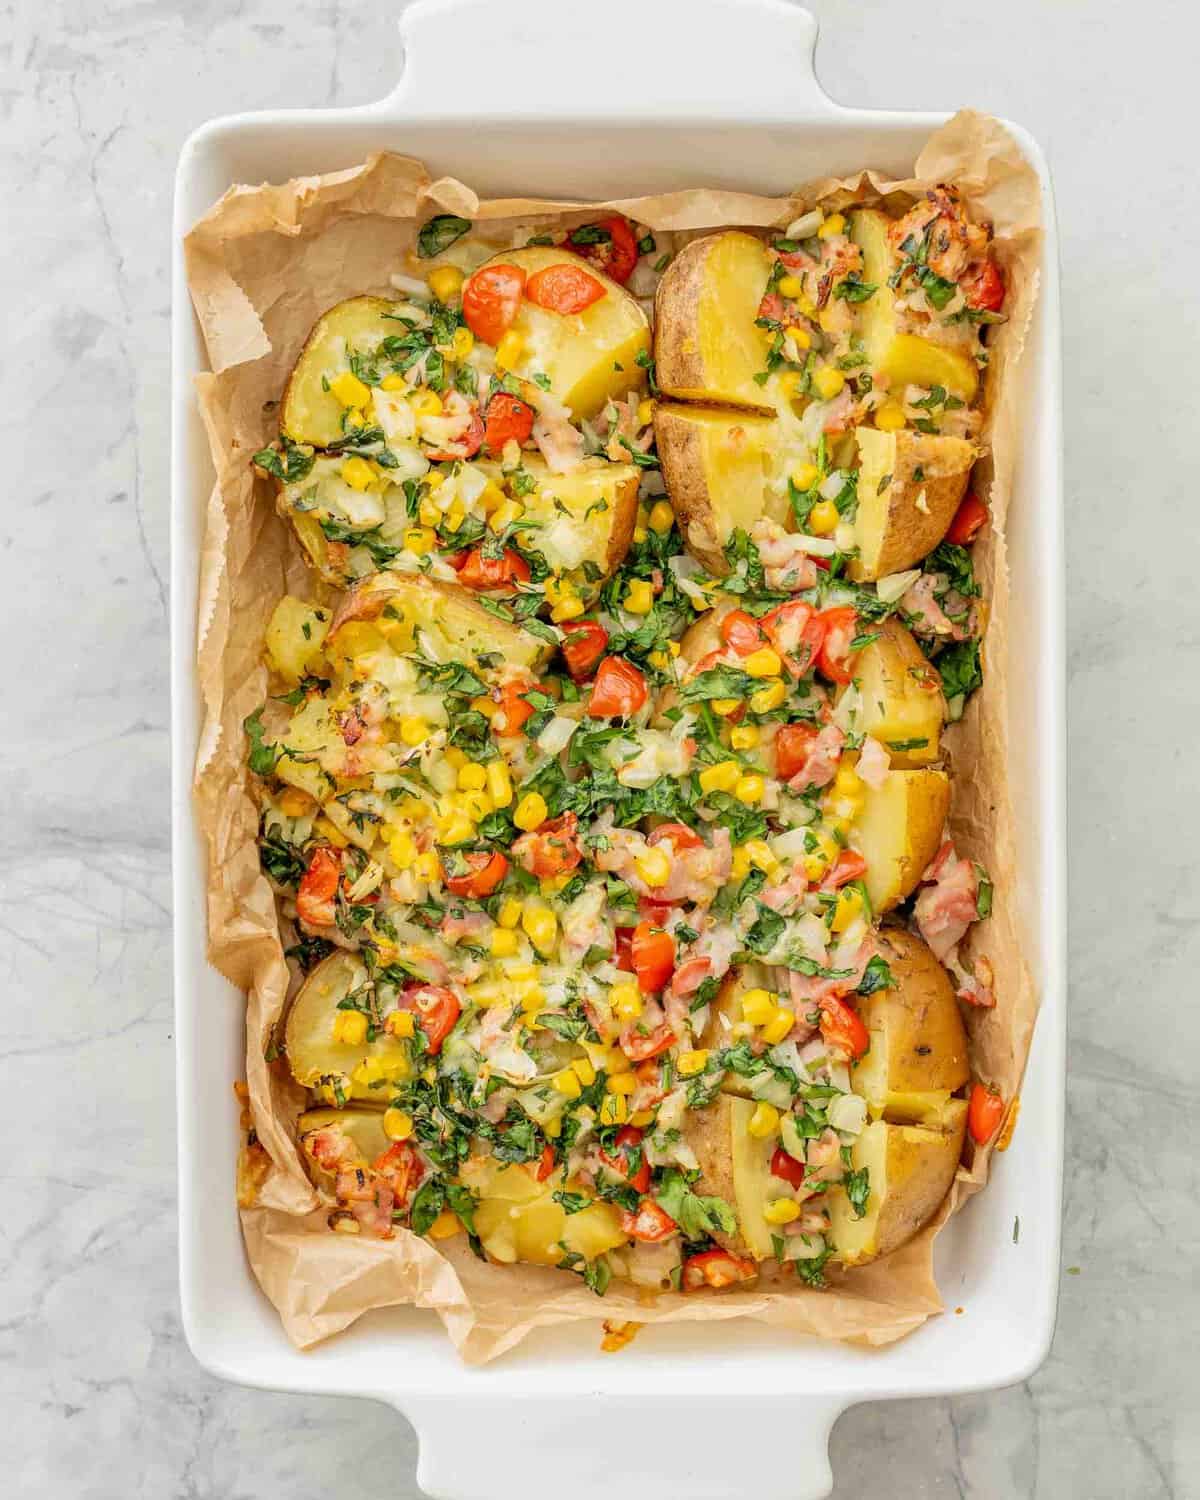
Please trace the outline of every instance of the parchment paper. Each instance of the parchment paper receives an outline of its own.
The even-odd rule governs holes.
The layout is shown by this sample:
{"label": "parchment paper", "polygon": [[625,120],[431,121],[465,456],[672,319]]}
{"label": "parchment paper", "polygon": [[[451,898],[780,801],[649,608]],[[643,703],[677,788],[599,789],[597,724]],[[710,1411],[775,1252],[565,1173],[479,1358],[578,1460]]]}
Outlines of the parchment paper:
{"label": "parchment paper", "polygon": [[[504,1353],[536,1327],[576,1320],[698,1321],[750,1317],[805,1334],[878,1346],[900,1338],[942,1308],[932,1274],[932,1240],[945,1219],[987,1179],[987,1152],[975,1152],[934,1223],[886,1260],[834,1275],[826,1292],[767,1277],[753,1291],[647,1297],[616,1282],[602,1300],[563,1272],[484,1265],[471,1254],[463,1237],[434,1245],[400,1228],[393,1242],[330,1233],[327,1208],[303,1171],[292,1128],[304,1096],[265,1056],[292,981],[283,953],[273,895],[258,866],[256,808],[247,789],[242,721],[268,694],[261,646],[266,622],[281,593],[324,597],[265,486],[254,479],[249,456],[276,435],[275,404],[307,334],[320,313],[348,295],[391,292],[390,273],[415,269],[407,259],[419,225],[434,211],[460,212],[504,239],[515,226],[573,225],[594,217],[598,206],[526,199],[482,202],[460,181],[430,178],[420,162],[385,152],[350,170],[276,185],[233,187],[189,233],[185,245],[190,287],[213,370],[196,383],[218,478],[208,504],[201,567],[197,662],[205,716],[195,774],[196,815],[208,843],[209,959],[247,994],[247,1108],[261,1150],[242,1164],[242,1222],[250,1265],[295,1343],[304,1348],[343,1329],[369,1309],[403,1303],[435,1310],[464,1360],[480,1363]],[[909,195],[941,181],[958,184],[973,215],[994,224],[996,255],[1008,278],[1007,322],[992,334],[984,436],[990,452],[977,473],[994,522],[975,548],[976,569],[990,604],[983,687],[945,741],[955,776],[951,824],[961,852],[987,866],[996,886],[992,916],[972,929],[973,953],[989,958],[995,970],[996,1009],[968,1012],[973,1071],[1015,1100],[1029,1046],[1038,998],[1023,954],[1012,809],[1005,774],[1009,583],[1004,532],[1018,431],[1014,391],[1038,281],[1040,191],[1036,175],[998,121],[964,110],[929,139],[908,182],[874,175],[807,184],[786,199],[699,190],[605,204],[677,240],[717,227],[783,226],[811,206],[887,199],[899,210]]]}

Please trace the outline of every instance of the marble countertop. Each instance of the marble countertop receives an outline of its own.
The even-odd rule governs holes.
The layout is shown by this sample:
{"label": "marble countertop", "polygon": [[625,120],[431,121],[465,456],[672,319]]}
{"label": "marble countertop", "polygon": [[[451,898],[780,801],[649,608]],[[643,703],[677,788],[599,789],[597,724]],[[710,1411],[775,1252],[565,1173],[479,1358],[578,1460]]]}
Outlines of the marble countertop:
{"label": "marble countertop", "polygon": [[[3,721],[0,1065],[10,1130],[3,1168],[12,1212],[0,1234],[0,1409],[5,1413],[11,1493],[55,1500],[259,1500],[337,1495],[415,1497],[415,1440],[401,1419],[369,1403],[278,1396],[222,1386],[195,1366],[181,1334],[176,1292],[166,649],[169,249],[171,181],[180,142],[204,118],[243,109],[368,102],[391,87],[399,61],[391,7],[344,7],[326,0],[20,0],[0,7],[0,186],[11,206],[0,239],[0,278],[10,331],[0,377],[0,425],[15,480],[1,528],[0,579],[16,691]],[[953,108],[964,101],[1025,123],[1050,153],[1062,221],[1069,549],[1072,1030],[1063,1281],[1057,1338],[1045,1367],[1021,1388],[971,1398],[862,1406],[842,1417],[831,1444],[839,1500],[1200,1498],[1200,1214],[1195,1145],[1179,1116],[1196,1117],[1200,872],[1186,851],[1200,835],[1195,746],[1200,727],[1200,610],[1185,538],[1200,543],[1200,521],[1188,461],[1196,415],[1171,395],[1193,360],[1200,309],[1187,255],[1200,241],[1200,210],[1191,180],[1197,20],[1179,0],[1152,0],[1135,15],[1113,3],[972,5],[932,0],[917,9],[880,0],[809,0],[824,26],[818,70],[835,99],[879,107]],[[1152,756],[1143,749],[1143,701],[1167,705]]]}

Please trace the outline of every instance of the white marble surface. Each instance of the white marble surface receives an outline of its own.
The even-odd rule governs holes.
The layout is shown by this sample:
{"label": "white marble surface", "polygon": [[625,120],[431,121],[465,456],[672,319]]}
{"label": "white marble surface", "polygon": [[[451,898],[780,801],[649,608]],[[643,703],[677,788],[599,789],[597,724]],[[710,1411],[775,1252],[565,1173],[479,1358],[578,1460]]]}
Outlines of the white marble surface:
{"label": "white marble surface", "polygon": [[[179,143],[205,117],[247,108],[365,102],[388,89],[398,63],[390,5],[349,7],[334,0],[8,0],[0,5],[0,286],[8,335],[0,373],[0,428],[10,476],[0,552],[11,689],[1,728],[0,1065],[9,1129],[2,1170],[10,1204],[0,1235],[0,1387],[10,1494],[55,1500],[251,1500],[414,1495],[415,1440],[400,1420],[376,1405],[268,1395],[223,1387],[196,1368],[180,1335],[176,1295],[167,802],[166,508],[170,180]],[[1186,397],[1200,322],[1192,259],[1200,241],[1200,207],[1192,178],[1197,20],[1187,0],[1114,3],[810,0],[825,26],[818,67],[833,97],[866,105],[951,108],[965,101],[1024,122],[1050,152],[1063,227],[1070,565],[1072,1031],[1064,1265],[1059,1330],[1049,1362],[1025,1387],[978,1398],[861,1407],[842,1418],[832,1440],[839,1500],[1200,1498],[1198,1201],[1195,1127],[1200,896],[1196,739],[1200,730],[1200,615],[1190,550],[1200,539],[1190,455],[1196,408]],[[1138,704],[1166,708],[1151,739]]]}

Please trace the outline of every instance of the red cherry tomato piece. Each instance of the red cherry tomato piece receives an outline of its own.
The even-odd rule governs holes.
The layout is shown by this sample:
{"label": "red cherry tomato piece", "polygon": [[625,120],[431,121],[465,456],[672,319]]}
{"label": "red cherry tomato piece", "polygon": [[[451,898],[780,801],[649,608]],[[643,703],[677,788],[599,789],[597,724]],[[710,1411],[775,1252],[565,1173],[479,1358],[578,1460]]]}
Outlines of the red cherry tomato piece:
{"label": "red cherry tomato piece", "polygon": [[806,1168],[804,1163],[798,1160],[781,1147],[777,1147],[772,1156],[770,1164],[771,1174],[787,1182],[795,1189],[803,1185]]}
{"label": "red cherry tomato piece", "polygon": [[855,850],[843,849],[838,855],[834,863],[821,883],[821,888],[825,890],[835,890],[852,881],[860,879],[867,872],[867,860]]}
{"label": "red cherry tomato piece", "polygon": [[1006,290],[1003,275],[994,261],[988,258],[969,267],[958,282],[968,306],[974,310],[999,311],[1003,304]]}
{"label": "red cherry tomato piece", "polygon": [[634,970],[643,993],[653,994],[662,990],[671,975],[675,960],[675,941],[672,935],[653,926],[647,921],[642,921],[635,928],[631,942],[631,956]]}
{"label": "red cherry tomato piece", "polygon": [[[618,214],[575,229],[567,238],[566,247],[587,260],[612,279],[623,285],[627,282],[639,259],[637,242],[628,220]],[[590,239],[586,232],[590,230],[597,230],[607,234],[607,238]],[[583,235],[583,243],[576,238]]]}
{"label": "red cherry tomato piece", "polygon": [[468,553],[458,572],[460,582],[466,587],[479,592],[489,592],[511,588],[515,583],[528,581],[530,577],[530,567],[514,549],[506,549],[500,558],[485,557],[482,548],[473,548]]}
{"label": "red cherry tomato piece", "polygon": [[478,453],[483,444],[485,433],[484,423],[476,403],[471,403],[469,423],[464,432],[444,449],[425,448],[425,455],[431,462],[452,462],[470,459]]}
{"label": "red cherry tomato piece", "polygon": [[627,1210],[622,1210],[621,1221],[622,1232],[635,1239],[647,1243],[654,1243],[667,1239],[678,1231],[677,1223],[652,1199],[644,1197],[635,1213]]}
{"label": "red cherry tomato piece", "polygon": [[961,503],[946,534],[946,540],[957,545],[967,546],[972,541],[989,518],[989,510],[973,492],[969,492]]}
{"label": "red cherry tomato piece", "polygon": [[316,926],[327,926],[333,924],[335,917],[334,903],[341,870],[341,856],[329,846],[321,846],[314,850],[299,885],[297,897],[297,913],[304,922]]}
{"label": "red cherry tomato piece", "polygon": [[548,879],[573,871],[582,861],[582,850],[577,839],[577,818],[574,812],[567,812],[558,818],[544,822],[535,830],[524,834],[516,840],[512,847],[513,855],[524,869],[540,879]]}
{"label": "red cherry tomato piece", "polygon": [[763,637],[757,620],[746,612],[741,610],[733,610],[722,619],[720,626],[722,640],[740,656],[747,656],[760,647]]}
{"label": "red cherry tomato piece", "polygon": [[850,1060],[855,1060],[865,1054],[869,1046],[869,1034],[867,1028],[855,1010],[841,1000],[830,996],[819,1001],[821,1034],[827,1044],[841,1052]]}
{"label": "red cherry tomato piece", "polygon": [[635,929],[631,927],[616,927],[614,933],[614,944],[612,961],[615,967],[625,972],[633,972],[632,943]]}
{"label": "red cherry tomato piece", "polygon": [[1000,1125],[1005,1109],[1004,1101],[1001,1095],[978,1082],[973,1082],[970,1092],[967,1117],[968,1129],[972,1139],[977,1145],[985,1145],[992,1139]]}
{"label": "red cherry tomato piece", "polygon": [[440,1051],[443,1043],[457,1021],[461,1012],[460,1002],[452,990],[442,986],[422,985],[405,990],[399,1000],[399,1008],[411,1011],[426,1036],[428,1053],[435,1055]]}
{"label": "red cherry tomato piece", "polygon": [[506,392],[497,392],[488,403],[486,415],[486,444],[490,452],[498,456],[508,441],[514,440],[520,445],[530,438],[534,419],[534,409],[518,398]]}
{"label": "red cherry tomato piece", "polygon": [[533,715],[535,710],[523,695],[528,689],[517,683],[509,682],[500,692],[500,711],[492,720],[492,727],[497,734],[511,736],[520,733],[525,724]]}
{"label": "red cherry tomato piece", "polygon": [[658,825],[647,837],[647,844],[652,846],[662,842],[668,842],[671,846],[673,853],[677,854],[682,851],[703,846],[703,841],[700,835],[686,825],[675,821]]}
{"label": "red cherry tomato piece", "polygon": [[536,1180],[540,1182],[545,1181],[553,1172],[555,1164],[555,1158],[552,1146],[547,1144],[544,1148],[535,1173]]}
{"label": "red cherry tomato piece", "polygon": [[601,282],[577,265],[566,263],[559,263],[544,268],[530,276],[525,287],[525,295],[533,304],[560,315],[574,315],[582,312],[605,295],[605,288]]}
{"label": "red cherry tomato piece", "polygon": [[801,770],[807,761],[812,747],[818,736],[818,728],[808,723],[798,722],[782,726],[777,733],[775,741],[776,775],[779,780],[788,781]]}
{"label": "red cherry tomato piece", "polygon": [[[640,1149],[644,1133],[636,1127],[625,1126],[615,1136],[616,1155],[610,1155],[601,1149],[599,1153],[601,1162],[630,1185],[638,1194],[644,1194],[649,1190],[651,1173],[650,1164]],[[631,1156],[635,1155],[638,1162],[636,1169],[631,1171]]]}
{"label": "red cherry tomato piece", "polygon": [[761,628],[783,660],[786,670],[796,680],[812,670],[820,652],[824,639],[825,629],[823,617],[804,601],[796,600],[777,607],[762,617]]}
{"label": "red cherry tomato piece", "polygon": [[721,1249],[715,1249],[691,1256],[684,1263],[682,1277],[682,1290],[693,1291],[704,1287],[722,1289],[756,1277],[757,1271],[753,1262]]}
{"label": "red cherry tomato piece", "polygon": [[443,868],[443,879],[447,889],[454,895],[478,900],[492,894],[502,882],[508,870],[508,859],[499,852],[476,851],[462,856],[469,868],[466,873],[451,875]]}
{"label": "red cherry tomato piece", "polygon": [[510,263],[481,267],[468,280],[463,288],[462,307],[464,320],[475,336],[488,345],[496,346],[515,319],[526,283],[526,272]]}
{"label": "red cherry tomato piece", "polygon": [[560,648],[572,679],[578,682],[586,680],[595,670],[607,647],[609,638],[608,633],[598,621],[590,620],[568,621],[561,627],[566,636]]}
{"label": "red cherry tomato piece", "polygon": [[841,606],[823,611],[820,616],[823,629],[823,637],[817,661],[818,669],[827,679],[839,683],[848,683],[854,678],[855,654],[851,650],[851,644],[857,634],[857,613],[852,606]]}
{"label": "red cherry tomato piece", "polygon": [[642,1034],[633,1027],[626,1028],[620,1035],[619,1042],[621,1048],[632,1062],[643,1063],[656,1057],[673,1046],[677,1039],[674,1033],[667,1024],[663,1023],[648,1034]]}
{"label": "red cherry tomato piece", "polygon": [[590,717],[630,717],[639,711],[647,701],[648,692],[645,678],[636,666],[620,656],[607,656],[600,662],[588,707]]}

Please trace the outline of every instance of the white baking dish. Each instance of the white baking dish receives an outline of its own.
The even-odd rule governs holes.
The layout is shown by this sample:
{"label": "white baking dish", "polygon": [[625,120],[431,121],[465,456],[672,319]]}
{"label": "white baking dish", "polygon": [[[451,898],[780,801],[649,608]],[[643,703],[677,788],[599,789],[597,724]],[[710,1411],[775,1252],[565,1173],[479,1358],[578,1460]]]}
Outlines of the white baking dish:
{"label": "white baking dish", "polygon": [[1024,1379],[1045,1356],[1053,1328],[1058,1267],[1063,1108],[1065,965],[1062,534],[1057,264],[1051,187],[1040,149],[1022,130],[1013,131],[1043,180],[1046,253],[1026,372],[1027,423],[1011,518],[1014,672],[1011,678],[1012,780],[1022,839],[1022,890],[1043,1001],[1013,1147],[998,1160],[991,1185],[954,1219],[937,1244],[940,1284],[950,1309],[906,1340],[879,1353],[800,1340],[746,1322],[654,1328],[622,1356],[601,1356],[594,1323],[537,1335],[491,1367],[465,1369],[432,1315],[403,1309],[375,1316],[307,1355],[294,1350],[246,1267],[232,1192],[237,1136],[229,1082],[243,1073],[243,996],[205,964],[204,862],[189,795],[199,722],[194,657],[201,517],[213,475],[190,384],[205,362],[186,291],[180,242],[186,229],[228,185],[346,168],[380,146],[405,151],[493,196],[512,193],[603,199],[707,184],[781,194],[807,178],[871,165],[902,177],[942,115],[845,110],[824,96],[813,73],[814,20],[786,0],[613,0],[591,7],[560,0],[419,0],[402,21],[407,60],[401,86],[381,103],[361,109],[254,114],[211,122],[188,140],[179,163],[175,208],[172,624],[174,868],[182,1303],[187,1336],[197,1359],[216,1375],[261,1388],[377,1397],[402,1409],[421,1435],[420,1486],[445,1500],[492,1500],[518,1488],[525,1500],[550,1500],[568,1488],[580,1500],[621,1493],[806,1500],[825,1495],[831,1482],[825,1445],[835,1417],[860,1400],[990,1389]]}

